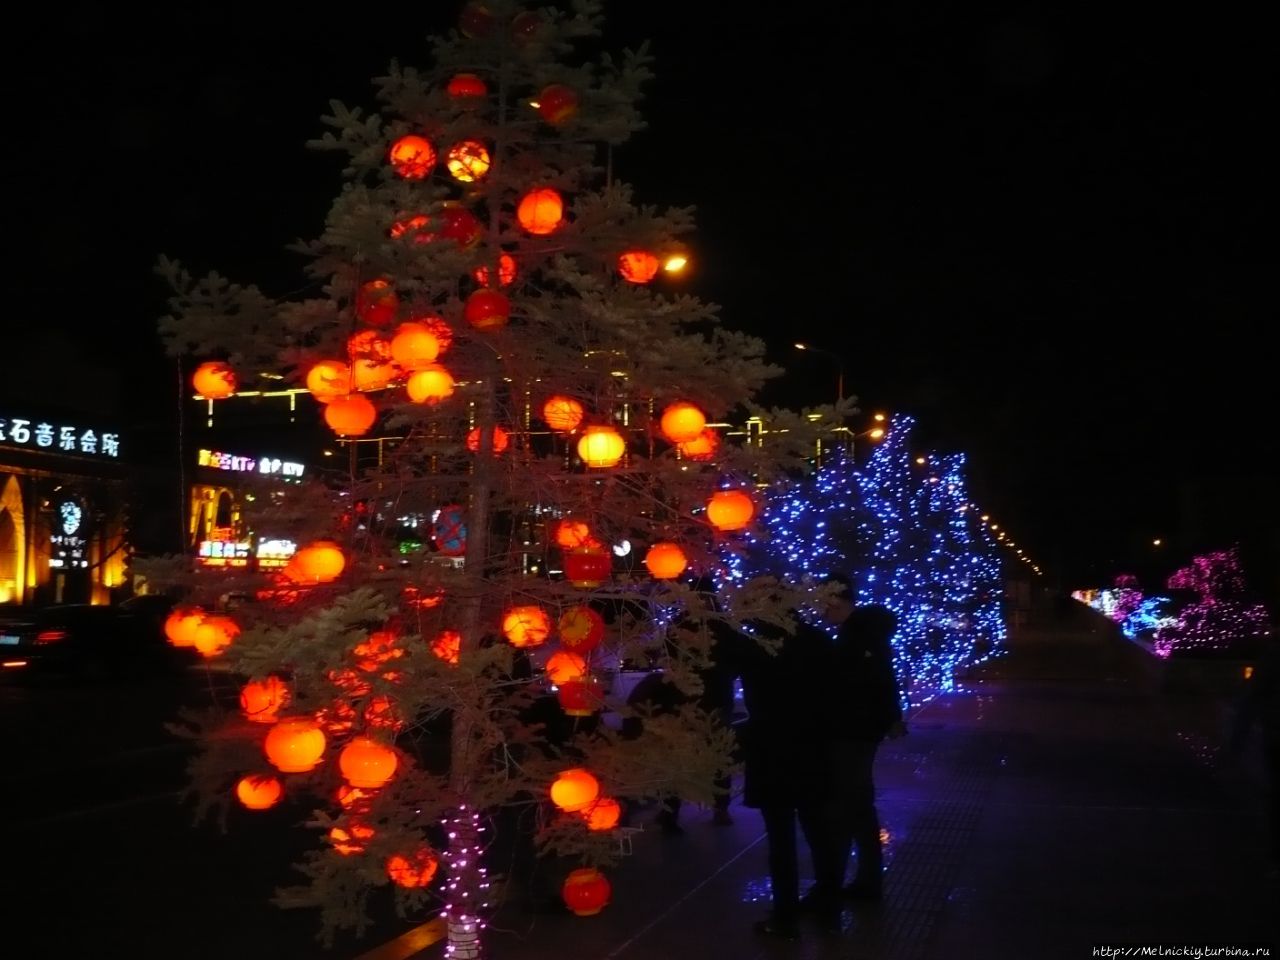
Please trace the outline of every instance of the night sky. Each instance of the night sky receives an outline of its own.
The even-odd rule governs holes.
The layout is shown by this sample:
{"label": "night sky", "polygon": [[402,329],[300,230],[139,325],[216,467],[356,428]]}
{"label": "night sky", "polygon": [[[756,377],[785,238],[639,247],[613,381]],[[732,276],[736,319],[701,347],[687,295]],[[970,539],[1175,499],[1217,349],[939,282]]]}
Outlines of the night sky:
{"label": "night sky", "polygon": [[[1150,539],[1163,536],[1169,561],[1243,535],[1249,549],[1277,550],[1274,359],[1263,292],[1262,143],[1273,125],[1264,104],[1262,29],[1164,8],[1154,17],[1018,4],[897,4],[826,14],[820,5],[779,5],[777,15],[711,14],[726,4],[612,2],[606,43],[612,50],[651,38],[658,76],[645,107],[651,127],[616,158],[642,202],[698,206],[694,291],[723,305],[724,322],[767,338],[773,358],[793,368],[768,399],[791,404],[825,402],[835,394],[834,364],[791,349],[798,336],[844,355],[846,387],[867,409],[915,413],[925,444],[969,453],[976,497],[1064,584],[1081,585],[1126,568],[1158,568]],[[283,245],[317,232],[338,184],[339,161],[303,149],[330,97],[372,105],[368,80],[392,58],[423,62],[422,36],[453,24],[458,2],[351,7],[344,19],[308,5],[262,19],[263,4],[225,3],[216,12],[165,6],[162,16],[86,4],[34,5],[26,45],[7,60],[8,311],[3,399],[114,412],[135,428],[167,422],[176,384],[153,331],[166,291],[150,270],[159,252],[283,293],[299,285],[299,263]]]}

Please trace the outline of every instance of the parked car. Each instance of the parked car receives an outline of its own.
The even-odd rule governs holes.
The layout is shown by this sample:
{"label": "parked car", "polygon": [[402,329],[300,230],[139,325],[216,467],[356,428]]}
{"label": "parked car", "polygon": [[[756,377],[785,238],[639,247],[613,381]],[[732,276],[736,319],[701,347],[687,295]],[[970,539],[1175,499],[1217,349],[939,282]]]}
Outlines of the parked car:
{"label": "parked car", "polygon": [[5,667],[4,672],[54,672],[92,676],[163,672],[182,669],[199,659],[193,651],[176,649],[167,643],[163,633],[163,622],[169,608],[151,599],[146,605],[125,603],[118,606],[58,605],[43,608],[0,612],[0,661]]}

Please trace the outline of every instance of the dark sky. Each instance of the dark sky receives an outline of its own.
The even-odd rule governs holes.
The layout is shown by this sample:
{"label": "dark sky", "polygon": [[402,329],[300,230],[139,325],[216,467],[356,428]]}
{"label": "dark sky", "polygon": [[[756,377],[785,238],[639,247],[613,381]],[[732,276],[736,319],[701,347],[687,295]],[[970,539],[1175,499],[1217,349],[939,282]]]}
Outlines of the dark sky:
{"label": "dark sky", "polygon": [[[1275,490],[1274,356],[1263,292],[1263,160],[1270,127],[1261,28],[1211,11],[1151,15],[1032,4],[882,4],[830,15],[819,5],[780,5],[771,17],[714,4],[612,2],[606,43],[614,49],[651,38],[659,72],[646,107],[651,128],[618,156],[618,169],[646,202],[698,206],[696,292],[723,305],[725,322],[766,337],[776,359],[794,366],[777,399],[819,403],[835,392],[832,363],[796,356],[789,343],[800,336],[844,355],[847,387],[870,409],[906,410],[920,418],[923,443],[970,453],[976,494],[1050,568],[1078,580],[1151,560],[1150,538],[1161,535],[1182,550],[1258,530]],[[422,62],[422,36],[453,23],[457,2],[352,8],[347,22],[300,4],[287,14],[232,0],[213,11],[166,6],[162,15],[79,3],[31,7],[33,41],[4,65],[10,105],[8,146],[9,304],[5,325],[12,361],[2,394],[34,396],[54,382],[70,403],[152,409],[170,402],[174,383],[153,335],[165,292],[150,270],[160,252],[283,292],[298,275],[284,243],[316,232],[339,181],[336,161],[303,150],[330,97],[371,104],[368,80],[392,57]]]}

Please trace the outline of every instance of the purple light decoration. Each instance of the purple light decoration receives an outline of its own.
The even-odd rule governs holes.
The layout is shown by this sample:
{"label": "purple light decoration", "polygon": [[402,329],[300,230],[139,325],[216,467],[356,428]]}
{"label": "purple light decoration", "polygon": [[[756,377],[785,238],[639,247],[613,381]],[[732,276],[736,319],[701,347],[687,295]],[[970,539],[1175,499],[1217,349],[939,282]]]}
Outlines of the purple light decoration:
{"label": "purple light decoration", "polygon": [[446,924],[447,936],[445,957],[454,960],[478,960],[482,957],[481,932],[487,924],[485,918],[490,907],[487,871],[482,862],[481,838],[485,830],[478,812],[471,810],[465,805],[460,805],[455,816],[443,820],[448,839],[444,856],[448,871],[447,894],[441,914]]}
{"label": "purple light decoration", "polygon": [[1247,648],[1265,638],[1272,628],[1264,606],[1250,603],[1244,598],[1244,578],[1237,548],[1198,555],[1191,564],[1175,572],[1168,580],[1169,589],[1192,590],[1199,594],[1199,599],[1184,609],[1174,622],[1163,625],[1156,632],[1154,644],[1156,654],[1166,658],[1174,654]]}

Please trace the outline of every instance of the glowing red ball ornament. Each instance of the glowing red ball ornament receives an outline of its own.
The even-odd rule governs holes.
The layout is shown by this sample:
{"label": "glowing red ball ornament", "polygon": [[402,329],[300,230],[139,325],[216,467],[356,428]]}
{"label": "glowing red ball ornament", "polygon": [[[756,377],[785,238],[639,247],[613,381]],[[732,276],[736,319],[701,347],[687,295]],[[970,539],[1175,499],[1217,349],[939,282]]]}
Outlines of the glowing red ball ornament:
{"label": "glowing red ball ornament", "polygon": [[306,387],[319,402],[326,403],[350,393],[352,388],[350,369],[347,364],[339,360],[321,360],[312,366],[306,375]]}
{"label": "glowing red ball ornament", "polygon": [[226,650],[240,633],[240,627],[229,617],[218,615],[204,618],[196,628],[193,646],[206,658],[216,657]]}
{"label": "glowing red ball ornament", "polygon": [[598,798],[600,790],[599,782],[594,775],[582,768],[571,768],[560,773],[550,787],[550,797],[556,808],[569,813],[578,812],[589,808]]}
{"label": "glowing red ball ornament", "polygon": [[590,528],[584,521],[571,519],[561,519],[555,526],[554,537],[556,544],[563,548],[572,549],[584,546],[591,540]]}
{"label": "glowing red ball ornament", "polygon": [[334,581],[342,572],[346,565],[345,556],[341,548],[333,541],[319,540],[312,542],[298,550],[293,559],[293,572],[290,577],[300,582],[313,583],[325,583]]}
{"label": "glowing red ball ornament", "polygon": [[567,433],[576,430],[582,421],[585,413],[583,405],[575,399],[561,395],[556,395],[549,398],[544,404],[542,410],[544,420],[550,428],[556,431]]}
{"label": "glowing red ball ornament", "polygon": [[435,337],[439,345],[439,354],[442,356],[447,352],[453,341],[453,330],[446,321],[437,316],[429,314],[423,314],[412,317],[412,321],[420,324],[428,329]]}
{"label": "glowing red ball ornament", "polygon": [[504,616],[502,624],[503,633],[513,647],[519,648],[536,647],[545,642],[550,634],[551,628],[549,617],[543,609],[535,605],[522,605],[510,608]]}
{"label": "glowing red ball ornament", "polygon": [[370,430],[377,418],[376,409],[366,396],[354,394],[349,396],[334,398],[325,407],[324,418],[329,427],[336,433],[343,436],[361,436]]}
{"label": "glowing red ball ornament", "polygon": [[440,351],[439,341],[433,331],[424,324],[412,321],[400,324],[397,328],[389,346],[391,356],[395,363],[404,369],[412,371],[437,361]]}
{"label": "glowing red ball ornament", "polygon": [[428,364],[410,374],[406,384],[406,389],[409,399],[416,403],[434,403],[442,401],[452,395],[455,384],[453,377],[446,368],[438,364]]}
{"label": "glowing red ball ornament", "polygon": [[473,292],[467,299],[464,310],[464,315],[468,323],[477,329],[485,330],[498,328],[507,324],[511,311],[510,299],[498,291],[489,289],[480,289]]}
{"label": "glowing red ball ornament", "polygon": [[362,284],[357,293],[355,303],[355,313],[361,321],[372,326],[385,326],[394,320],[399,306],[399,298],[391,284],[386,279],[375,279]]}
{"label": "glowing red ball ornament", "polygon": [[529,192],[521,199],[517,209],[517,219],[522,228],[531,234],[538,236],[550,235],[563,224],[564,208],[563,200],[558,191],[550,188],[537,188]]}
{"label": "glowing red ball ornament", "polygon": [[393,854],[386,862],[386,872],[391,881],[399,886],[410,889],[426,887],[436,875],[438,868],[438,859],[429,847],[423,846],[407,855]]}
{"label": "glowing red ball ornament", "polygon": [[683,549],[676,544],[669,542],[660,542],[652,545],[647,552],[643,562],[654,578],[659,580],[672,579],[680,576],[688,566],[688,561]]}
{"label": "glowing red ball ornament", "polygon": [[[508,286],[513,283],[517,275],[517,262],[511,255],[504,253],[499,256],[498,267],[498,278],[500,286]],[[472,273],[472,277],[481,285],[489,286],[490,270],[488,266],[482,266],[475,269]]]}
{"label": "glowing red ball ornament", "polygon": [[603,639],[605,632],[605,625],[602,615],[586,605],[576,605],[567,609],[559,618],[558,629],[561,644],[568,650],[583,655],[594,649]]}
{"label": "glowing red ball ornament", "polygon": [[483,226],[477,217],[464,207],[457,205],[451,205],[443,207],[440,213],[442,224],[439,234],[440,238],[454,240],[460,247],[467,248],[478,242],[483,232]]}
{"label": "glowing red ball ornament", "polygon": [[708,461],[714,458],[719,448],[720,442],[719,436],[713,428],[706,428],[696,437],[691,440],[679,442],[677,446],[682,457],[694,461]]}
{"label": "glowing red ball ornament", "polygon": [[261,680],[254,680],[245,684],[242,688],[239,700],[243,715],[250,721],[260,723],[275,723],[278,713],[290,700],[290,692],[288,686],[277,676],[269,676]]}
{"label": "glowing red ball ornament", "polygon": [[395,141],[390,147],[389,156],[392,167],[400,177],[410,180],[421,180],[429,176],[437,160],[435,149],[426,138],[416,135],[406,135]]}
{"label": "glowing red ball ornament", "polygon": [[603,874],[595,868],[580,868],[572,871],[566,879],[562,887],[562,898],[570,911],[580,917],[592,916],[600,913],[609,902],[611,897],[611,886]]}
{"label": "glowing red ball ornament", "polygon": [[705,414],[695,405],[685,402],[677,402],[667,407],[663,412],[660,423],[661,430],[666,439],[673,443],[678,443],[691,441],[699,437],[706,426]]}
{"label": "glowing red ball ornament", "polygon": [[582,812],[582,816],[586,819],[589,831],[606,831],[614,829],[619,823],[621,816],[621,806],[618,801],[612,798],[602,797],[586,810]]}
{"label": "glowing red ball ornament", "polygon": [[613,467],[621,460],[626,451],[626,443],[620,433],[612,427],[597,425],[586,428],[578,442],[577,449],[579,456],[588,467],[600,469]]}
{"label": "glowing red ball ornament", "polygon": [[717,529],[726,532],[740,530],[747,526],[755,513],[755,503],[749,495],[739,490],[723,490],[715,493],[707,503],[707,519]]}
{"label": "glowing red ball ornament", "polygon": [[378,789],[389,783],[398,766],[398,757],[393,749],[369,737],[356,737],[345,746],[339,755],[339,768],[342,774],[352,786],[367,789]]}
{"label": "glowing red ball ornament", "polygon": [[177,607],[167,617],[164,626],[164,632],[170,644],[176,647],[194,647],[196,634],[200,624],[206,616],[206,612],[200,607]]}
{"label": "glowing red ball ornament", "polygon": [[449,96],[461,101],[461,105],[469,108],[475,105],[472,101],[487,95],[488,90],[485,81],[475,74],[465,73],[454,75],[447,85],[446,90]]}
{"label": "glowing red ball ornament", "polygon": [[566,551],[563,558],[565,578],[574,586],[581,588],[596,588],[610,578],[612,570],[612,559],[608,550],[598,547],[586,546]]}
{"label": "glowing red ball ornament", "polygon": [[277,777],[269,776],[250,775],[244,777],[237,783],[236,790],[237,799],[247,809],[257,811],[269,809],[277,804],[283,795],[283,786]]}
{"label": "glowing red ball ornament", "polygon": [[640,250],[632,250],[619,255],[618,264],[619,272],[626,281],[636,284],[646,284],[653,280],[660,268],[660,262],[657,257],[648,251]]}
{"label": "glowing red ball ornament", "polygon": [[280,772],[291,773],[309,772],[316,766],[323,755],[326,744],[326,738],[316,721],[309,717],[293,717],[279,720],[268,732],[264,744],[264,750],[267,758]]}
{"label": "glowing red ball ornament", "polygon": [[233,395],[237,388],[237,379],[234,372],[228,364],[216,361],[199,364],[192,377],[193,387],[200,396],[207,399],[223,399]]}
{"label": "glowing red ball ornament", "polygon": [[537,110],[541,118],[550,125],[557,126],[564,124],[575,116],[579,107],[579,96],[571,87],[560,84],[552,84],[543,89],[537,100]]}
{"label": "glowing red ball ornament", "polygon": [[587,664],[583,657],[573,652],[566,650],[561,650],[552,654],[548,659],[545,667],[548,678],[553,684],[560,685],[568,682],[582,679],[587,674]]}
{"label": "glowing red ball ornament", "polygon": [[446,156],[446,167],[453,178],[462,183],[471,183],[483,179],[491,168],[491,156],[483,143],[476,140],[466,140],[453,145]]}
{"label": "glowing red ball ornament", "polygon": [[[495,455],[503,453],[508,448],[510,441],[509,432],[500,426],[495,425],[493,429],[492,451]],[[481,429],[477,427],[467,433],[466,443],[467,449],[473,452],[479,452],[481,445]]]}

